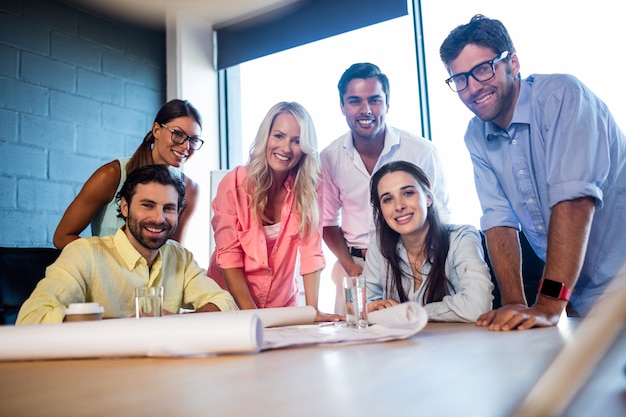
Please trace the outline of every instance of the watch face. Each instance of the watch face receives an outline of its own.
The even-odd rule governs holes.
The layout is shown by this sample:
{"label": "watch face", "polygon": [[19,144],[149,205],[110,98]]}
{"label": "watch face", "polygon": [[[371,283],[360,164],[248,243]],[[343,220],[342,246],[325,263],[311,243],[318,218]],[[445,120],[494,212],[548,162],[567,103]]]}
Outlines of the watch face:
{"label": "watch face", "polygon": [[555,298],[559,298],[563,284],[559,282],[550,280],[548,279],[544,279],[542,285],[540,293]]}

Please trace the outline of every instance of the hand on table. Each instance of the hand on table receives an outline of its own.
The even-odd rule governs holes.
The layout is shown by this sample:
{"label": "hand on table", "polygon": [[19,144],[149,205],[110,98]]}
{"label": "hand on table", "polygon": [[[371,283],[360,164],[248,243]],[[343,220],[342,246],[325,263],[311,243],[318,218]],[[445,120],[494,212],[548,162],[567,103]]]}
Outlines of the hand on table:
{"label": "hand on table", "polygon": [[323,313],[316,309],[316,313],[315,322],[336,322],[345,321],[345,316],[337,315],[338,314]]}
{"label": "hand on table", "polygon": [[369,303],[367,307],[368,313],[371,312],[388,308],[394,306],[398,304],[399,303],[391,299],[386,299],[388,300],[375,300]]}
{"label": "hand on table", "polygon": [[545,306],[539,305],[535,305],[531,307],[521,304],[507,304],[495,310],[490,311],[479,316],[476,322],[476,326],[486,327],[490,330],[495,331],[524,330],[536,327],[547,327],[554,326],[558,323],[561,313],[547,312]]}

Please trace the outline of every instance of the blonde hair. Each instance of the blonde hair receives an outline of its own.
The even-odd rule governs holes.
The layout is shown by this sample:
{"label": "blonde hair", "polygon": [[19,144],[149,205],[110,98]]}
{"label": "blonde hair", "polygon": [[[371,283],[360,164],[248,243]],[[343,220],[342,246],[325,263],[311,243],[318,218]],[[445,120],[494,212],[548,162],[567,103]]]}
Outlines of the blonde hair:
{"label": "blonde hair", "polygon": [[319,214],[317,188],[320,182],[320,166],[319,155],[317,151],[317,140],[313,122],[310,116],[303,106],[295,102],[280,102],[272,107],[262,121],[250,150],[247,176],[244,181],[245,188],[251,199],[251,208],[253,215],[260,219],[264,219],[264,209],[268,202],[268,191],[272,185],[273,180],[266,156],[266,151],[268,140],[274,121],[279,114],[287,113],[293,115],[300,127],[300,146],[303,154],[297,166],[293,168],[295,179],[292,191],[295,195],[296,209],[300,219],[299,231],[301,237],[318,228],[320,215]]}

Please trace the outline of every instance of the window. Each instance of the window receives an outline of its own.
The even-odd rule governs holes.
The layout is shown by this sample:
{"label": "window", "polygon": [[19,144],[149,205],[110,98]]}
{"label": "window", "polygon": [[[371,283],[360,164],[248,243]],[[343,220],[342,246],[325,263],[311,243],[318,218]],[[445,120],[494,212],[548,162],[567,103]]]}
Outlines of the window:
{"label": "window", "polygon": [[[470,159],[463,140],[467,124],[473,115],[450,90],[443,81],[449,77],[439,57],[439,47],[451,30],[458,25],[467,23],[475,13],[500,20],[506,27],[514,43],[520,60],[522,78],[534,73],[569,73],[575,75],[607,103],[622,128],[626,127],[626,113],[620,110],[626,87],[615,83],[610,73],[616,54],[620,50],[617,38],[608,34],[607,29],[621,27],[621,17],[615,6],[607,0],[600,0],[590,7],[589,2],[561,0],[545,1],[531,0],[518,7],[511,7],[510,3],[494,0],[471,1],[456,0],[444,3],[425,1],[421,2],[427,68],[428,90],[432,139],[439,151],[444,167],[449,188],[453,222],[479,225],[481,212],[475,191]],[[567,19],[563,13],[567,9]]]}
{"label": "window", "polygon": [[[607,33],[608,27],[619,28],[621,23],[617,6],[607,0],[598,0],[591,9],[588,2],[559,0],[550,1],[529,0],[523,7],[513,7],[508,3],[497,0],[466,1],[453,0],[446,2],[421,2],[432,141],[438,148],[447,178],[453,222],[471,224],[478,227],[481,212],[475,191],[470,158],[463,141],[465,129],[472,115],[443,82],[448,76],[439,58],[439,46],[453,27],[467,22],[477,12],[501,20],[507,28],[514,42],[520,59],[522,76],[538,73],[565,72],[576,75],[607,103],[621,126],[626,127],[626,114],[619,109],[626,87],[615,83],[611,74],[620,51],[617,38]],[[336,85],[343,71],[355,62],[373,62],[390,78],[390,104],[387,122],[391,125],[416,133],[421,132],[412,10],[409,6],[409,15],[246,62],[238,66],[236,73],[240,82],[241,132],[228,140],[240,142],[240,160],[230,155],[232,165],[245,163],[258,126],[269,108],[278,101],[297,101],[306,107],[315,122],[320,150],[349,129],[339,107],[339,99]],[[324,311],[333,311],[334,286],[329,278],[323,277],[319,307]],[[327,251],[328,265],[323,276],[330,273],[334,259]],[[558,34],[553,30],[558,22]]]}
{"label": "window", "polygon": [[370,62],[378,65],[390,80],[390,107],[387,120],[389,124],[414,132],[421,131],[417,93],[417,79],[412,17],[405,16],[247,62],[239,66],[241,85],[242,162],[247,161],[249,148],[255,137],[259,124],[271,106],[281,101],[297,101],[309,111],[315,124],[320,150],[349,129],[341,112],[337,84],[342,73],[352,64],[358,62]]}
{"label": "window", "polygon": [[[243,63],[233,72],[239,76],[241,99],[239,103],[241,114],[241,154],[238,162],[230,155],[231,164],[246,164],[249,150],[261,121],[271,106],[281,101],[297,101],[309,111],[315,124],[320,151],[336,138],[349,130],[341,111],[337,84],[343,72],[352,64],[358,62],[370,62],[378,65],[390,80],[390,102],[387,124],[419,134],[421,130],[420,112],[418,96],[413,20],[412,14],[384,22]],[[335,260],[331,252],[326,249],[327,266],[322,275],[319,306],[322,311],[332,312],[334,308],[334,285],[330,278],[330,271]]]}

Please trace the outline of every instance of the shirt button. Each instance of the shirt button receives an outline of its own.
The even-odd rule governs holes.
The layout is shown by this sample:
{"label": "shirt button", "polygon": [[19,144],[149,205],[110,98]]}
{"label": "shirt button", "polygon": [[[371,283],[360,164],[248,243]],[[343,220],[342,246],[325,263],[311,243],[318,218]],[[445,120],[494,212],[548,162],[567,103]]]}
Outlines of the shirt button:
{"label": "shirt button", "polygon": [[540,232],[541,230],[542,232],[543,228],[542,226],[538,226],[537,228]]}
{"label": "shirt button", "polygon": [[514,138],[514,140],[511,141],[513,142],[510,142],[514,145],[518,143],[517,142]]}
{"label": "shirt button", "polygon": [[535,203],[533,202],[535,201],[531,198],[532,199],[528,199],[528,203],[531,204]]}
{"label": "shirt button", "polygon": [[519,175],[523,175],[524,174],[524,170],[519,170],[518,173]]}

